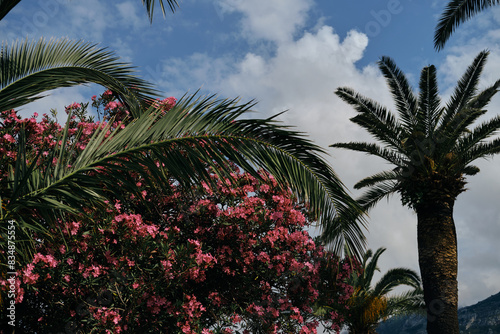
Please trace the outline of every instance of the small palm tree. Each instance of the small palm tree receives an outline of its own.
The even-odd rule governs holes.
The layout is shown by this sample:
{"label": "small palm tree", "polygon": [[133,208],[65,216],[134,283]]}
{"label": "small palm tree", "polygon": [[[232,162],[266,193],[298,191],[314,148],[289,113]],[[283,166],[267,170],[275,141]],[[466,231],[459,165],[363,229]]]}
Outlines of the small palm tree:
{"label": "small palm tree", "polygon": [[451,0],[447,5],[439,20],[438,24],[435,31],[434,42],[435,48],[438,50],[442,49],[451,35],[460,24],[465,22],[478,13],[494,5],[500,4],[500,0]]}
{"label": "small palm tree", "polygon": [[[354,288],[354,292],[348,303],[349,306],[348,313],[345,317],[347,325],[351,334],[374,334],[379,322],[386,319],[390,316],[420,312],[424,311],[423,295],[420,279],[417,273],[412,270],[404,268],[395,268],[390,270],[376,283],[374,287],[371,286],[374,273],[380,269],[377,266],[380,255],[387,249],[383,248],[379,248],[374,255],[370,249],[364,255],[363,260],[359,269],[354,271],[347,283]],[[393,290],[402,285],[407,285],[414,289],[401,294],[388,296]]]}
{"label": "small palm tree", "polygon": [[393,95],[399,118],[382,106],[348,88],[338,88],[337,95],[354,107],[358,114],[350,120],[365,129],[383,145],[362,142],[338,143],[331,146],[363,152],[379,157],[392,164],[395,168],[368,177],[358,182],[354,188],[370,188],[358,201],[367,210],[371,208],[380,200],[394,193],[400,193],[403,203],[416,211],[417,219],[419,263],[423,284],[426,306],[429,312],[427,328],[429,334],[458,334],[457,244],[456,233],[453,217],[453,208],[457,196],[465,190],[465,176],[477,174],[480,169],[472,164],[475,160],[500,153],[500,138],[489,140],[500,128],[500,116],[496,116],[472,129],[473,122],[486,113],[485,108],[500,86],[500,80],[481,92],[476,90],[488,53],[483,51],[474,60],[460,80],[449,102],[443,107],[439,98],[435,66],[429,66],[422,69],[419,86],[421,92],[416,96],[403,73],[390,58],[384,57],[378,63]]}

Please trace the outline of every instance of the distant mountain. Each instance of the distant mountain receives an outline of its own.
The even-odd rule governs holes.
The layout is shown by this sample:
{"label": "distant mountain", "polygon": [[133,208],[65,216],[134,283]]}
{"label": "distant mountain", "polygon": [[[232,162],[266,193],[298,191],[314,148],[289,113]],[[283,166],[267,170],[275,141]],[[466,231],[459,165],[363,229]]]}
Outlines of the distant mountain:
{"label": "distant mountain", "polygon": [[[474,305],[462,308],[458,312],[460,331],[461,334],[500,334],[500,292]],[[381,323],[377,329],[377,334],[426,334],[426,322],[425,317],[414,315],[413,316],[397,317],[393,318]]]}

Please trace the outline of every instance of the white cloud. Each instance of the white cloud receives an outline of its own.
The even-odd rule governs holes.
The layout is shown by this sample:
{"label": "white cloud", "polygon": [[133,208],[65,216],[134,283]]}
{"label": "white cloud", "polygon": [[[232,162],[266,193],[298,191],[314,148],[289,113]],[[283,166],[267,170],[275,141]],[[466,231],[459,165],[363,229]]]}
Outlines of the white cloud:
{"label": "white cloud", "polygon": [[263,39],[278,42],[290,41],[297,29],[305,24],[307,17],[307,12],[314,2],[310,0],[276,0],[272,1],[266,0],[256,0],[252,1],[242,0],[221,0],[219,5],[223,13],[226,12],[230,13],[237,12],[243,14],[242,27],[242,31],[245,37],[250,40]]}
{"label": "white cloud", "polygon": [[146,14],[144,8],[139,13],[139,8],[137,5],[137,1],[127,1],[115,5],[118,13],[117,12],[116,18],[117,24],[121,25],[124,28],[132,28],[135,32],[146,28],[149,26],[149,22],[147,19]]}
{"label": "white cloud", "polygon": [[[219,83],[221,90],[230,96],[238,95],[248,98],[256,98],[259,102],[257,109],[268,115],[288,110],[281,118],[285,123],[299,126],[300,130],[310,134],[313,139],[324,148],[333,142],[353,139],[352,135],[358,136],[363,135],[360,130],[350,124],[349,117],[354,115],[350,108],[335,95],[334,91],[341,86],[364,87],[360,90],[366,94],[381,97],[385,95],[385,101],[390,100],[387,91],[381,93],[377,91],[383,84],[380,75],[370,67],[360,70],[356,68],[355,63],[361,56],[367,43],[367,36],[354,31],[350,32],[342,42],[331,27],[324,26],[315,33],[305,33],[303,37],[295,41],[278,44],[275,56],[269,58],[249,52],[235,67],[235,71]],[[341,162],[337,159],[349,159],[350,164],[356,163],[359,156],[353,157],[340,151],[334,152],[336,158],[333,165],[336,170]],[[352,168],[347,167],[348,172],[352,172]]]}
{"label": "white cloud", "polygon": [[71,38],[83,39],[87,41],[98,42],[102,41],[108,28],[116,24],[115,11],[110,8],[107,4],[97,0],[88,0],[84,2],[76,2],[72,1],[65,6],[66,13],[71,20],[65,22],[61,22],[53,25],[55,31],[55,35],[66,34]]}

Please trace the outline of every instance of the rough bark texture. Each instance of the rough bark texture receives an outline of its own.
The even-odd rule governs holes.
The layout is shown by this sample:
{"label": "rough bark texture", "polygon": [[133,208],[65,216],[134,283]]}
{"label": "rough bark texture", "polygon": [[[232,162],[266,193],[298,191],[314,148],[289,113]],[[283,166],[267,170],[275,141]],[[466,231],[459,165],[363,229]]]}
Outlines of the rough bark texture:
{"label": "rough bark texture", "polygon": [[459,334],[458,317],[457,312],[458,308],[457,259],[457,242],[455,226],[453,218],[453,211],[454,197],[449,197],[444,199],[433,201],[417,208],[418,224],[418,240],[419,262],[424,291],[424,297],[427,309],[427,334]]}

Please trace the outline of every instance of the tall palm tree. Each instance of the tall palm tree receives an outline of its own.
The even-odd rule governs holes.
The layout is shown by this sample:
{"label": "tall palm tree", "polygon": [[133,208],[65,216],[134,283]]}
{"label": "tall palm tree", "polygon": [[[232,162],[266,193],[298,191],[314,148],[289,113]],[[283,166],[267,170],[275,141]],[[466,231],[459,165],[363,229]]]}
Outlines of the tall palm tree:
{"label": "tall palm tree", "polygon": [[500,0],[452,0],[448,2],[443,13],[442,13],[435,31],[434,41],[434,45],[437,50],[442,49],[451,35],[460,24],[465,22],[478,13],[492,6],[500,3]]}
{"label": "tall palm tree", "polygon": [[394,193],[400,193],[403,203],[416,211],[418,222],[418,241],[419,263],[428,313],[427,333],[443,333],[458,334],[457,303],[457,243],[455,226],[453,218],[453,206],[458,195],[465,190],[465,176],[479,173],[479,168],[471,164],[476,160],[496,154],[500,151],[500,138],[489,140],[500,128],[500,116],[496,116],[472,129],[473,122],[486,113],[485,108],[500,86],[500,80],[485,90],[478,92],[477,85],[488,54],[483,51],[477,56],[459,81],[448,103],[443,107],[439,98],[435,66],[428,66],[422,70],[419,84],[420,94],[416,96],[403,73],[390,58],[384,57],[377,63],[386,79],[394,99],[399,118],[384,107],[348,88],[339,88],[335,93],[356,109],[357,115],[350,120],[365,129],[381,144],[360,142],[338,143],[331,146],[363,152],[382,158],[394,166],[391,170],[381,172],[363,179],[353,186],[358,189],[365,187],[369,188],[358,201],[367,210],[373,207],[378,201]]}
{"label": "tall palm tree", "polygon": [[[423,292],[421,288],[421,282],[417,273],[410,269],[404,268],[395,268],[390,270],[382,276],[375,286],[371,286],[373,277],[376,271],[380,271],[377,265],[379,257],[387,249],[383,248],[379,248],[374,255],[370,249],[364,255],[360,268],[354,271],[347,283],[354,288],[354,292],[348,303],[349,306],[348,313],[345,317],[347,325],[351,334],[374,334],[379,322],[391,316],[402,314],[416,313],[420,312],[424,309],[423,300]],[[414,288],[404,293],[389,296],[388,294],[401,285],[405,285]]]}

